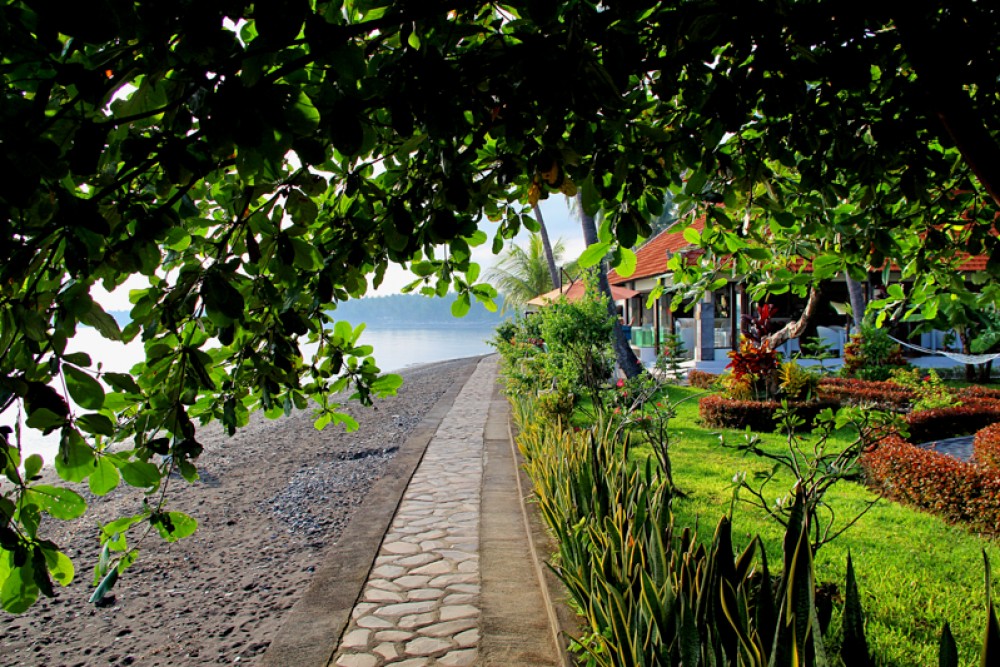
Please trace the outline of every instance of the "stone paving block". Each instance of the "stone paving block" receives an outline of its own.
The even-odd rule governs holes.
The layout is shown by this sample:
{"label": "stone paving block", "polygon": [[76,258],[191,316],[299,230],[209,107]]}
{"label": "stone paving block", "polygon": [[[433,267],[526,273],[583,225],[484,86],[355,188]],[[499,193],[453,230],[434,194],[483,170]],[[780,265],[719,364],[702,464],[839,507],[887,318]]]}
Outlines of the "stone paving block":
{"label": "stone paving block", "polygon": [[398,627],[408,629],[422,628],[439,620],[436,613],[424,613],[404,617],[398,620]]}
{"label": "stone paving block", "polygon": [[403,642],[412,639],[415,635],[414,633],[402,630],[385,630],[383,631],[379,631],[374,634],[374,640],[381,643],[390,642]]}
{"label": "stone paving block", "polygon": [[385,619],[373,615],[357,618],[357,625],[362,628],[377,630],[392,628],[396,626],[391,622]]}
{"label": "stone paving block", "polygon": [[406,568],[396,565],[381,565],[372,570],[371,575],[375,577],[394,578],[402,575],[407,572]]}
{"label": "stone paving block", "polygon": [[480,634],[479,629],[474,628],[458,634],[454,636],[454,640],[460,647],[465,648],[473,647],[479,642]]}
{"label": "stone paving block", "polygon": [[479,611],[474,605],[455,605],[451,606],[441,606],[439,614],[441,621],[447,621],[462,618],[474,617],[478,615]]}
{"label": "stone paving block", "polygon": [[427,613],[437,608],[437,605],[432,601],[419,601],[417,602],[405,602],[383,606],[374,611],[378,615],[384,617],[406,616]]}
{"label": "stone paving block", "polygon": [[436,600],[445,596],[446,592],[440,589],[423,588],[421,589],[414,589],[406,592],[406,600],[415,601]]}
{"label": "stone paving block", "polygon": [[477,622],[477,618],[464,618],[462,619],[439,623],[422,628],[419,632],[423,635],[433,637],[440,637],[453,636],[476,627]]}
{"label": "stone paving block", "polygon": [[442,559],[435,562],[424,565],[411,570],[412,573],[420,575],[441,575],[450,573],[454,571],[457,566],[445,560]]}
{"label": "stone paving block", "polygon": [[412,589],[425,587],[431,579],[431,577],[427,575],[408,575],[394,579],[394,583],[404,589]]}
{"label": "stone paving block", "polygon": [[372,655],[362,654],[346,654],[339,657],[336,662],[337,667],[377,667],[378,663],[378,659]]}
{"label": "stone paving block", "polygon": [[405,648],[405,654],[409,656],[432,656],[446,650],[453,648],[454,644],[449,640],[431,637],[420,637],[406,643]]}
{"label": "stone paving block", "polygon": [[358,629],[347,632],[341,642],[341,646],[352,649],[367,648],[372,634],[370,630],[364,629]]}
{"label": "stone paving block", "polygon": [[452,651],[439,658],[437,663],[445,667],[470,667],[476,664],[478,657],[478,651],[474,649],[466,649],[464,650]]}
{"label": "stone paving block", "polygon": [[377,588],[373,588],[364,592],[363,597],[365,602],[377,603],[382,602],[401,603],[407,601],[407,597],[400,593],[384,590]]}

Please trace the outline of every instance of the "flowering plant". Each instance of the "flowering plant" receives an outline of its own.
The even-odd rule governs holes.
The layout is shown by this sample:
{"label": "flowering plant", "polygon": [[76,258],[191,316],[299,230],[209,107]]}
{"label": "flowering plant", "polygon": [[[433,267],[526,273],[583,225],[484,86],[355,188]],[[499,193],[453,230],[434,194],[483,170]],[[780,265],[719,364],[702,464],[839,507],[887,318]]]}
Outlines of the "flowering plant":
{"label": "flowering plant", "polygon": [[743,316],[743,339],[738,350],[729,352],[730,362],[726,368],[730,370],[733,378],[738,386],[749,386],[751,392],[755,398],[764,399],[774,395],[778,388],[777,375],[780,365],[778,352],[771,349],[767,337],[776,308],[769,304],[763,304],[757,310],[756,314]]}

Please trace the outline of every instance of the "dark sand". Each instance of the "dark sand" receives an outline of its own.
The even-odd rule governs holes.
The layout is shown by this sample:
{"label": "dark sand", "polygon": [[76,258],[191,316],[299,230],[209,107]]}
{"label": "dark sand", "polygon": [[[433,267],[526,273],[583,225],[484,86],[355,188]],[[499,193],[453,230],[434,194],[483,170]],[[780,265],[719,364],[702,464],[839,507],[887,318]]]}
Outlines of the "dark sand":
{"label": "dark sand", "polygon": [[198,465],[202,479],[194,485],[172,478],[167,508],[188,512],[200,522],[194,536],[171,545],[152,534],[141,543],[141,557],[113,588],[114,601],[102,609],[88,603],[98,549],[96,524],[140,511],[141,494],[125,486],[100,499],[85,494],[91,507],[83,518],[72,523],[51,522],[42,529],[75,561],[77,580],[19,617],[0,612],[2,636],[1,664],[35,666],[256,664],[315,570],[399,446],[471,359],[402,371],[406,381],[398,396],[378,401],[374,411],[353,404],[346,408],[361,424],[354,434],[333,426],[317,433],[308,412],[275,421],[257,419],[231,439],[209,428],[200,437],[207,448]]}

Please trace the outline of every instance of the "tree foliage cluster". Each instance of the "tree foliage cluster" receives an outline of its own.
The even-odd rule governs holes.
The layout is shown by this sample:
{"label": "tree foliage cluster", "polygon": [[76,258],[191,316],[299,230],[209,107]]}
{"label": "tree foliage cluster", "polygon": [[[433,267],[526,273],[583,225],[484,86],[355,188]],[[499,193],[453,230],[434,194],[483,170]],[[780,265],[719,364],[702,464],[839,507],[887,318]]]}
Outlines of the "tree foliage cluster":
{"label": "tree foliage cluster", "polygon": [[[892,261],[920,280],[927,297],[960,286],[946,269],[959,249],[996,258],[997,131],[998,7],[974,0],[867,3],[826,0],[793,1],[419,2],[380,0],[101,1],[5,0],[0,9],[0,257],[0,408],[23,413],[26,427],[61,434],[56,469],[64,479],[103,494],[123,481],[151,492],[142,512],[104,529],[109,571],[121,572],[136,556],[124,535],[146,523],[171,540],[188,532],[191,523],[167,510],[164,482],[173,470],[196,479],[197,423],[218,420],[232,432],[256,409],[276,415],[318,401],[318,426],[340,420],[332,395],[349,388],[362,400],[395,389],[396,379],[382,377],[356,329],[336,318],[335,306],[378,285],[389,263],[404,264],[417,276],[410,289],[430,294],[456,293],[457,314],[496,297],[471,260],[471,248],[490,242],[495,253],[523,226],[537,227],[522,205],[553,192],[576,193],[587,215],[604,212],[600,237],[619,262],[662,212],[667,189],[682,208],[704,207],[710,220],[698,242],[734,257],[733,270],[765,277],[775,290],[806,288],[794,258],[811,257],[816,278]],[[0,499],[0,603],[18,612],[73,574],[67,558],[43,535],[41,515],[72,519],[85,507],[76,491],[38,484],[39,459],[22,457],[18,433],[5,431],[0,447],[5,478]],[[107,373],[85,354],[66,354],[67,341],[80,326],[95,326],[106,338],[143,341],[147,360],[128,374]],[[121,329],[90,294],[96,283],[111,290],[140,273],[150,286],[131,292],[131,322]],[[318,342],[317,356],[304,360],[299,345]]]}

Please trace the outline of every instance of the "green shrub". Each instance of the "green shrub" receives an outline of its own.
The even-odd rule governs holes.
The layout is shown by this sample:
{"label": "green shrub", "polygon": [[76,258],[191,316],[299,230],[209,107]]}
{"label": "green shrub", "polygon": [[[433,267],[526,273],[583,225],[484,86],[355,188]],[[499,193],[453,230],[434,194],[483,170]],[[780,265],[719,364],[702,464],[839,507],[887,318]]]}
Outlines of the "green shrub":
{"label": "green shrub", "polygon": [[911,391],[915,396],[915,400],[912,406],[912,411],[918,411],[952,407],[962,405],[949,388],[945,386],[937,372],[932,369],[926,372],[916,368],[912,369],[897,368],[890,373],[890,381]]}
{"label": "green shrub", "polygon": [[900,347],[891,338],[887,330],[868,325],[861,325],[859,333],[852,335],[849,343],[845,345],[842,375],[846,377],[878,381],[887,380],[894,369],[907,366]]}
{"label": "green shrub", "polygon": [[817,396],[820,376],[798,365],[793,361],[782,363],[779,375],[779,383],[780,395],[790,401],[807,401]]}

